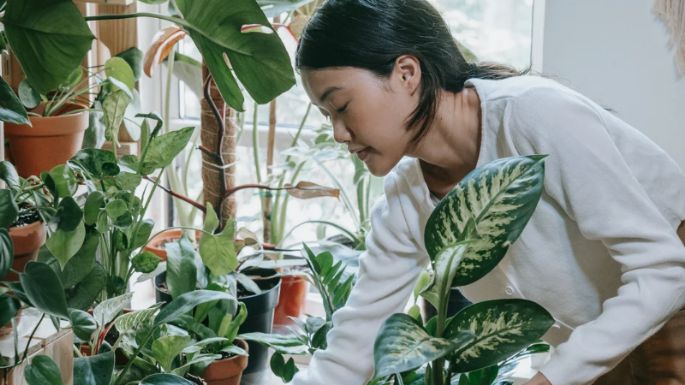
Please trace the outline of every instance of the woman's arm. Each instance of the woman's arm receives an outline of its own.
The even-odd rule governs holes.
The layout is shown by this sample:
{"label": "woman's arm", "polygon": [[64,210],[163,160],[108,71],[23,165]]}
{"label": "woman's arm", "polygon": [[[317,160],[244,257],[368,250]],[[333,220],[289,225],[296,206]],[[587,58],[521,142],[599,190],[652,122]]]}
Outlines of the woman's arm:
{"label": "woman's arm", "polygon": [[[658,330],[672,314],[685,305],[685,250],[672,225],[660,212],[637,179],[614,143],[600,114],[590,102],[577,95],[553,89],[533,90],[518,97],[510,106],[507,117],[513,143],[521,153],[545,153],[550,155],[546,160],[545,191],[575,220],[583,236],[603,243],[614,260],[621,265],[621,285],[616,296],[603,302],[603,310],[597,319],[576,328],[566,343],[560,345],[541,372],[554,385],[579,385],[589,383],[608,371],[639,344]],[[669,182],[682,183],[682,179]]]}
{"label": "woman's arm", "polygon": [[292,383],[296,385],[364,385],[373,372],[373,347],[377,332],[385,319],[394,313],[402,312],[420,273],[428,262],[427,256],[420,249],[411,238],[400,202],[401,196],[391,174],[386,179],[386,198],[374,207],[371,218],[371,230],[366,240],[367,250],[361,257],[357,283],[353,289],[346,305],[333,315],[333,327],[327,337],[328,349],[314,353],[307,369],[297,374]]}

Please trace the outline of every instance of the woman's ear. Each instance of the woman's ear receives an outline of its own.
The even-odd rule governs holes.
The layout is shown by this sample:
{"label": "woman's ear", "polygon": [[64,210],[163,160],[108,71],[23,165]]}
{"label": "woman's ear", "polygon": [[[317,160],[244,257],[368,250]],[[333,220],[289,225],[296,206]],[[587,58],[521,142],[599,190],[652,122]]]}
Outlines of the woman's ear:
{"label": "woman's ear", "polygon": [[399,84],[402,88],[408,90],[412,94],[418,90],[421,78],[421,67],[418,58],[412,55],[400,55],[395,61],[395,66],[393,71],[393,75],[397,80]]}

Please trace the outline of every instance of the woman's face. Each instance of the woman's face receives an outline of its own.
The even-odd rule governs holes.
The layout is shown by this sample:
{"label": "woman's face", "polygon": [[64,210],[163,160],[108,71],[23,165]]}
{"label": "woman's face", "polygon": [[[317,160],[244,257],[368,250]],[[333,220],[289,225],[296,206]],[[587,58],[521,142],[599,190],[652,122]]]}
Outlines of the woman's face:
{"label": "woman's face", "polygon": [[413,85],[417,79],[411,79],[412,74],[403,73],[401,67],[397,66],[388,79],[381,79],[368,70],[351,67],[340,67],[320,69],[302,69],[301,74],[304,87],[312,101],[330,121],[333,127],[334,138],[337,142],[346,144],[349,151],[357,156],[365,163],[372,174],[378,176],[386,175],[399,161],[408,150],[413,133],[405,128],[405,123],[418,103],[418,93]]}

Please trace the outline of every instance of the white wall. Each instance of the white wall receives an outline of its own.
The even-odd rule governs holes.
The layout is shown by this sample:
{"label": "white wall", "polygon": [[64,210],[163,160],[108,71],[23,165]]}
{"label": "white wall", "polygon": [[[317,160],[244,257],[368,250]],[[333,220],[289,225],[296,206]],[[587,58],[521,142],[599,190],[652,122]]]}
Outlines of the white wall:
{"label": "white wall", "polygon": [[542,57],[542,70],[544,74],[552,77],[588,96],[602,105],[610,108],[621,118],[640,130],[662,147],[685,169],[685,77],[678,79],[672,50],[668,44],[669,36],[665,26],[651,12],[652,0],[545,0],[544,5],[544,25]]}

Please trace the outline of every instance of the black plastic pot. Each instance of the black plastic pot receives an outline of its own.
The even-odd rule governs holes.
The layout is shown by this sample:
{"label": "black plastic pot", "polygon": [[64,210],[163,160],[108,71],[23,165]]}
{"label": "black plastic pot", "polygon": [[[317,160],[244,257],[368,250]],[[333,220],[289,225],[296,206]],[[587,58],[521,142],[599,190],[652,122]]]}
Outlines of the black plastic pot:
{"label": "black plastic pot", "polygon": [[[456,314],[464,308],[472,304],[469,300],[465,298],[458,288],[451,288],[450,299],[448,304],[447,315],[448,317]],[[423,298],[421,298],[421,307],[422,315],[425,320],[429,320],[436,315],[437,315],[437,311],[434,306],[433,306]]]}
{"label": "black plastic pot", "polygon": [[[275,308],[278,302],[280,290],[280,277],[275,277],[265,280],[257,280],[256,282],[263,292],[259,294],[239,297],[239,301],[246,305],[248,315],[246,320],[240,328],[239,333],[259,332],[266,333],[271,333]],[[249,348],[249,356],[248,365],[244,372],[244,378],[241,384],[250,383],[260,383],[250,374],[264,375],[269,367],[268,347],[262,345],[248,340]],[[272,269],[258,269],[254,268],[242,272],[247,275],[255,275],[263,277],[273,276],[278,273]]]}

